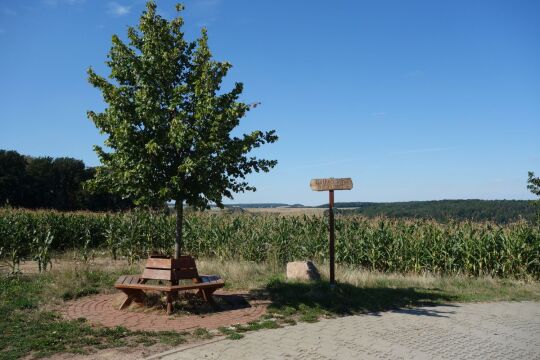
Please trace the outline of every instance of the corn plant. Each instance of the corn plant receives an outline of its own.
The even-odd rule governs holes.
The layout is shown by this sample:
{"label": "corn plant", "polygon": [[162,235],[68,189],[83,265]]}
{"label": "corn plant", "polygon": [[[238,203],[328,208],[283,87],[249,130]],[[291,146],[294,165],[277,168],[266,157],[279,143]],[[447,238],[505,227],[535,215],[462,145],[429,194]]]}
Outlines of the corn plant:
{"label": "corn plant", "polygon": [[[500,225],[487,222],[453,221],[445,223],[416,219],[412,220],[381,218],[375,219],[341,215],[336,217],[336,261],[340,263],[384,272],[456,274],[483,276],[540,278],[540,224],[524,222]],[[155,251],[171,255],[173,251],[175,228],[174,217],[161,213],[141,210],[112,214],[100,214],[83,212],[61,213],[54,211],[36,211],[0,209],[0,256],[9,262],[12,272],[17,272],[20,261],[35,256],[36,246],[31,247],[35,231],[42,232],[42,239],[50,232],[52,239],[48,249],[61,250],[69,248],[80,249],[85,259],[96,249],[107,251],[113,259],[124,258],[131,263]],[[212,257],[224,260],[243,260],[272,263],[279,266],[288,261],[308,259],[328,261],[328,239],[327,218],[314,216],[290,217],[267,215],[189,212],[186,216],[184,228],[185,252],[200,257]]]}
{"label": "corn plant", "polygon": [[82,247],[80,249],[80,253],[81,257],[84,262],[88,262],[89,259],[93,257],[93,251],[91,247],[92,239],[90,230],[87,228],[85,228],[82,233],[80,237],[80,243],[82,243]]}
{"label": "corn plant", "polygon": [[34,237],[32,242],[32,246],[33,260],[37,261],[39,273],[46,271],[49,264],[52,268],[51,254],[50,253],[51,247],[54,237],[48,229],[44,232],[36,230],[34,232]]}

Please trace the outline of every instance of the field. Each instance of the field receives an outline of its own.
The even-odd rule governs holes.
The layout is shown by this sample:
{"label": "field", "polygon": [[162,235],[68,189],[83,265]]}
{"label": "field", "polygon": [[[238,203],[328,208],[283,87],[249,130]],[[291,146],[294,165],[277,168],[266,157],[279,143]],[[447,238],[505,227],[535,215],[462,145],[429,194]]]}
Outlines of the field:
{"label": "field", "polygon": [[291,207],[278,207],[274,208],[248,208],[244,210],[248,213],[257,214],[273,214],[285,216],[300,216],[304,215],[311,216],[323,216],[325,209],[324,208],[306,207],[295,208]]}
{"label": "field", "polygon": [[[525,278],[540,278],[540,229],[538,225],[523,221],[509,224],[495,224],[488,222],[456,222],[438,223],[434,221],[380,218],[370,219],[359,216],[337,216],[336,221],[336,261],[341,264],[374,271],[424,274],[462,275]],[[12,272],[17,272],[20,260],[35,259],[42,270],[47,267],[54,251],[76,250],[84,261],[98,253],[106,253],[113,259],[124,258],[130,263],[147,257],[151,250],[171,254],[174,236],[174,217],[163,213],[144,211],[136,211],[121,213],[63,213],[52,211],[34,211],[3,209],[0,213],[0,258],[5,259]],[[243,261],[268,262],[280,266],[289,261],[308,259],[326,262],[328,254],[327,219],[319,215],[283,216],[271,213],[211,213],[187,212],[184,229],[184,252],[200,257]]]}
{"label": "field", "polygon": [[[539,268],[540,234],[538,226],[526,222],[498,225],[487,222],[458,222],[440,223],[424,220],[370,219],[358,216],[338,216],[336,220],[338,291],[331,291],[327,282],[327,219],[322,212],[308,215],[297,211],[285,214],[263,209],[246,212],[188,212],[185,221],[185,237],[184,252],[194,254],[201,272],[220,274],[226,281],[226,290],[247,292],[256,297],[269,301],[269,314],[252,324],[211,331],[200,329],[185,333],[131,331],[124,328],[107,328],[91,326],[84,321],[67,321],[59,317],[58,310],[67,301],[91,295],[114,293],[113,283],[120,274],[139,273],[150,250],[172,253],[174,234],[174,217],[163,213],[144,211],[109,213],[31,211],[6,208],[0,210],[0,334],[0,359],[48,356],[57,353],[99,353],[105,349],[119,358],[155,353],[180,344],[216,336],[226,336],[233,339],[242,338],[242,332],[289,325],[301,321],[316,321],[322,317],[332,317],[358,313],[383,311],[394,308],[463,301],[519,300],[540,300]],[[314,284],[285,281],[284,268],[286,261],[313,259],[320,268],[323,280]],[[128,348],[135,353],[125,354]]]}

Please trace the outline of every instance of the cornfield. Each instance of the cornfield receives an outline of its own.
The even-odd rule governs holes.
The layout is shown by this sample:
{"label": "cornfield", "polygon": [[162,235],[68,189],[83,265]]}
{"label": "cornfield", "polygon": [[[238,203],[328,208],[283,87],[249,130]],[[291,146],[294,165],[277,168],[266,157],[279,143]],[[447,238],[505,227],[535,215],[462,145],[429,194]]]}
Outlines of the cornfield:
{"label": "cornfield", "polygon": [[[499,277],[529,277],[540,278],[540,226],[525,222],[501,225],[484,222],[451,222],[443,224],[427,220],[368,219],[358,216],[337,216],[336,221],[336,262],[384,272],[418,273],[429,272],[441,274],[488,275]],[[20,260],[35,259],[46,270],[52,252],[76,248],[86,261],[91,250],[105,251],[113,258],[122,257],[131,262],[145,257],[152,251],[172,254],[174,242],[175,218],[166,214],[141,210],[122,213],[64,213],[53,211],[31,211],[0,208],[0,259],[8,263],[16,273]],[[327,218],[314,216],[286,217],[277,215],[187,213],[184,226],[184,252],[200,257],[212,257],[225,260],[232,259],[260,262],[267,261],[282,263],[295,260],[310,259],[325,261],[328,256]]]}

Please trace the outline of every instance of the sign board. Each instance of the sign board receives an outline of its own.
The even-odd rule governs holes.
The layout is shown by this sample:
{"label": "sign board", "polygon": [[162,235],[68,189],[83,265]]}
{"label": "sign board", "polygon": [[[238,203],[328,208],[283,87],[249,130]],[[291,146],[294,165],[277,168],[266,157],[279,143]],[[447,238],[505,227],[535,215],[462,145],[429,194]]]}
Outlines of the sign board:
{"label": "sign board", "polygon": [[352,179],[350,178],[327,178],[323,179],[312,179],[310,182],[311,189],[315,191],[329,191],[329,210],[328,214],[329,220],[329,241],[330,283],[331,289],[335,287],[335,238],[334,209],[334,190],[351,190],[353,186]]}
{"label": "sign board", "polygon": [[312,190],[317,191],[344,190],[351,190],[353,187],[352,178],[326,178],[324,179],[312,179],[310,182],[310,186]]}

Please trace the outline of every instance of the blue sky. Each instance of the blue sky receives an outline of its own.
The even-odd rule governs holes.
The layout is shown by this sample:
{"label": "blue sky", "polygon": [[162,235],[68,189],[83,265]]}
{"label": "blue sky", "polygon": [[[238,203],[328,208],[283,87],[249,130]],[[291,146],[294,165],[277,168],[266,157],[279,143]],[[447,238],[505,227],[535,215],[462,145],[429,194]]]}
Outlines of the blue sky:
{"label": "blue sky", "polygon": [[[210,46],[216,58],[234,64],[226,83],[245,82],[244,100],[263,104],[248,114],[239,130],[276,129],[281,140],[260,150],[257,154],[280,161],[271,173],[249,177],[259,191],[237,195],[234,202],[277,202],[319,204],[327,201],[325,194],[310,191],[309,179],[320,177],[353,177],[354,190],[336,193],[336,201],[395,201],[470,198],[493,199],[532,199],[526,188],[527,170],[540,171],[540,1],[281,1],[185,0],[186,37],[194,40],[203,25],[209,29]],[[113,33],[125,37],[127,25],[136,25],[145,1],[129,0],[108,1],[74,0],[0,0],[0,147],[35,156],[68,156],[82,159],[89,165],[99,165],[91,146],[104,140],[86,116],[87,109],[100,110],[104,106],[99,92],[87,83],[86,69],[92,65],[99,74],[109,74],[104,64]],[[161,14],[167,18],[174,14],[174,1],[157,1]]]}

